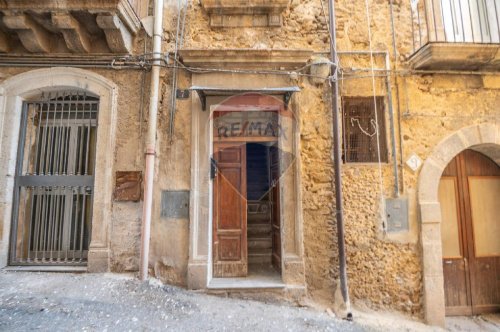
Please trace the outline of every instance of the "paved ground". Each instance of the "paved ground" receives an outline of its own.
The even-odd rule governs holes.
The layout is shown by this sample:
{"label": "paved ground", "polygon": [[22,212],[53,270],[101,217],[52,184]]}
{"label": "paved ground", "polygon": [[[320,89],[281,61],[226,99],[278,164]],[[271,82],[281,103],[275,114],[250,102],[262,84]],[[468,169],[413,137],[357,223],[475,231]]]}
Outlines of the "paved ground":
{"label": "paved ground", "polygon": [[[127,275],[104,274],[76,274],[12,272],[0,271],[0,331],[24,331],[29,330],[52,331],[153,331],[165,330],[186,331],[362,331],[427,331],[434,330],[418,322],[399,316],[374,312],[355,313],[357,319],[354,323],[337,319],[324,312],[308,308],[291,307],[284,304],[276,304],[217,297],[188,291],[174,287],[161,285],[157,282],[141,282]],[[458,322],[453,330],[459,331],[476,330],[481,326],[470,320]],[[492,324],[494,332],[500,326]]]}

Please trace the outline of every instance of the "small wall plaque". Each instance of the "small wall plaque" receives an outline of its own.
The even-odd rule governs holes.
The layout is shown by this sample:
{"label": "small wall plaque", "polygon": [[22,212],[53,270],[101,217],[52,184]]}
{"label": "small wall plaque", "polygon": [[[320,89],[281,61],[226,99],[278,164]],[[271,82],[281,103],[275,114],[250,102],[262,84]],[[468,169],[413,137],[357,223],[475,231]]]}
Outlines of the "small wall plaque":
{"label": "small wall plaque", "polygon": [[141,199],[142,187],[142,172],[138,171],[116,171],[116,181],[114,193],[115,201],[138,201]]}
{"label": "small wall plaque", "polygon": [[190,191],[162,191],[161,204],[161,217],[170,218],[181,219],[185,219],[189,218],[189,207]]}

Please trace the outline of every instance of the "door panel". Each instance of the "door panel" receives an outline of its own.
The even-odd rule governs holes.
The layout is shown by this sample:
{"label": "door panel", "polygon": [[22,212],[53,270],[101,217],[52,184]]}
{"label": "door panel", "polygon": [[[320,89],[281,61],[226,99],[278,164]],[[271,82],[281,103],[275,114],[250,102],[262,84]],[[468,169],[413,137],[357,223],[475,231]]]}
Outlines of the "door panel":
{"label": "door panel", "polygon": [[[446,315],[453,315],[476,314],[500,311],[500,252],[499,248],[500,210],[499,204],[500,194],[500,168],[491,160],[480,153],[470,150],[466,150],[453,159],[444,171],[440,184],[439,199],[441,203],[442,213],[443,267],[445,283]],[[458,219],[458,233],[455,229],[454,219]],[[461,255],[456,258],[458,241]],[[458,203],[458,208],[455,207],[454,200]]]}
{"label": "door panel", "polygon": [[227,144],[214,144],[214,158],[217,163],[217,173],[214,180],[213,245],[213,277],[244,277],[248,274],[247,243],[247,201],[246,196],[247,192],[246,183],[246,145],[241,143]]}

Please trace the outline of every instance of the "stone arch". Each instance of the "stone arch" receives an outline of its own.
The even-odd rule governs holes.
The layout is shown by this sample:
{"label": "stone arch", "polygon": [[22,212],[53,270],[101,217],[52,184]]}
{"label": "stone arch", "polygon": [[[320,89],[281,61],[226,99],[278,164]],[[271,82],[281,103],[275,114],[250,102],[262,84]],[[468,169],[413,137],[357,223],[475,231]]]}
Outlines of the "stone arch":
{"label": "stone arch", "polygon": [[500,165],[500,123],[487,123],[468,126],[458,130],[441,141],[434,149],[426,160],[419,175],[418,186],[418,203],[420,216],[423,271],[424,301],[424,310],[427,323],[434,325],[444,326],[445,313],[444,282],[442,263],[441,230],[441,211],[438,199],[438,191],[439,181],[445,168],[454,157],[465,149],[473,149],[486,155]]}
{"label": "stone arch", "polygon": [[114,153],[117,106],[117,94],[118,90],[116,84],[100,75],[90,71],[68,67],[56,67],[28,71],[9,78],[0,84],[0,185],[3,189],[0,193],[0,268],[6,266],[8,262],[8,257],[14,182],[21,118],[22,102],[38,96],[44,91],[64,89],[75,89],[84,90],[100,98],[99,124],[96,147],[96,169],[103,170],[95,173],[95,183],[99,183],[94,192],[94,201],[92,231],[88,260],[88,271],[107,271],[109,266],[109,223],[111,211],[111,201],[113,186]]}

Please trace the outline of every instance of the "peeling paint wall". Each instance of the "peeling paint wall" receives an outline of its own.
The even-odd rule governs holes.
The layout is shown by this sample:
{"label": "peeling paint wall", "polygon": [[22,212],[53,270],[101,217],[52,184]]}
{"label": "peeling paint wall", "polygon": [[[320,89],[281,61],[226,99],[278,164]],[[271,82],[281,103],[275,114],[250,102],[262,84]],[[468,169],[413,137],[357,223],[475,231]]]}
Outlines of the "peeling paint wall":
{"label": "peeling paint wall", "polygon": [[[422,264],[416,199],[418,174],[400,163],[400,135],[402,139],[403,163],[414,152],[424,160],[442,139],[463,127],[477,123],[500,123],[500,78],[496,75],[423,74],[398,76],[399,103],[394,94],[398,169],[403,179],[403,195],[409,199],[410,230],[403,234],[384,234],[381,216],[381,197],[391,197],[394,183],[391,164],[381,164],[382,184],[377,164],[346,164],[343,168],[347,263],[351,294],[355,303],[376,307],[388,307],[417,315],[422,315]],[[296,95],[294,103],[300,116],[300,145],[302,196],[303,235],[307,292],[314,301],[327,304],[333,302],[338,276],[338,263],[333,181],[331,104],[328,84],[316,86],[303,77],[298,81],[302,91]],[[155,171],[154,207],[151,234],[150,273],[164,282],[184,286],[187,282],[187,267],[189,256],[189,219],[170,219],[160,216],[161,192],[167,190],[191,190],[191,129],[192,109],[191,98],[177,101],[173,137],[169,136],[171,101],[172,69],[163,69],[162,73],[157,141],[158,147]],[[283,14],[283,26],[276,28],[210,28],[208,18],[198,1],[191,1],[187,15],[184,48],[219,49],[229,48],[278,49],[307,49],[329,52],[326,18],[319,0],[293,0]],[[116,83],[119,87],[116,144],[115,165],[117,171],[144,170],[144,135],[147,125],[150,74],[131,70],[118,71],[99,69],[94,71]],[[112,202],[111,252],[110,267],[114,272],[134,271],[138,270],[142,202]],[[337,10],[338,45],[340,51],[369,49],[364,1],[339,0]],[[373,49],[392,52],[389,1],[373,0],[370,4]],[[396,35],[398,52],[397,67],[403,70],[408,66],[405,58],[411,53],[410,9],[407,1],[395,0]],[[176,1],[167,1],[164,14],[165,51],[174,51],[177,13]],[[372,81],[367,77],[341,81],[340,89],[342,96],[373,96]],[[344,55],[340,60],[343,66],[369,69],[368,58]],[[178,87],[185,90],[192,84],[189,72],[179,70]],[[30,68],[0,68],[0,76],[2,80]],[[375,81],[376,95],[387,97],[387,91],[381,78]],[[383,66],[383,60],[376,58],[376,66]],[[396,81],[392,75],[393,95]]]}

